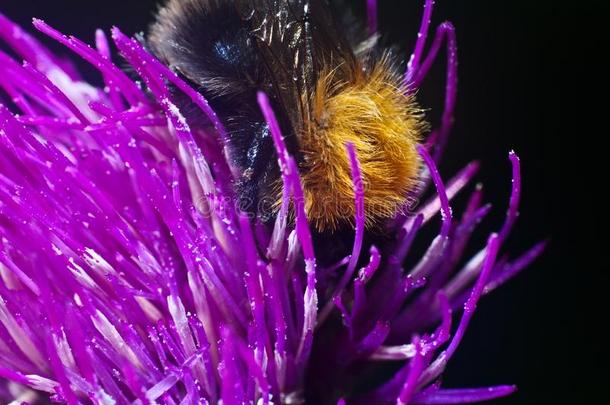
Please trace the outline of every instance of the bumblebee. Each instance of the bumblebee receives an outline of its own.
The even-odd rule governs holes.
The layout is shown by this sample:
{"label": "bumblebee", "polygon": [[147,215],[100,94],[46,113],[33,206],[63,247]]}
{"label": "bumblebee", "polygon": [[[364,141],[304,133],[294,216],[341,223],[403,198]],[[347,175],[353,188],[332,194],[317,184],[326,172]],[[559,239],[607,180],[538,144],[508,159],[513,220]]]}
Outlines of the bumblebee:
{"label": "bumblebee", "polygon": [[257,104],[257,92],[262,91],[267,94],[278,118],[289,152],[296,158],[304,191],[304,206],[309,222],[320,232],[331,232],[352,223],[355,214],[353,181],[345,145],[353,142],[359,159],[364,183],[366,224],[371,228],[384,219],[393,217],[407,202],[409,192],[416,184],[420,163],[416,148],[426,127],[422,112],[389,54],[378,48],[374,39],[354,32],[354,22],[346,22],[349,13],[345,5],[323,0],[170,0],[160,11],[148,34],[147,43],[153,53],[177,73],[192,83],[207,99],[227,128],[229,158],[239,171],[236,188],[241,200],[248,202],[246,209],[261,215],[262,207],[279,207],[281,199],[281,181],[275,150],[268,126]]}

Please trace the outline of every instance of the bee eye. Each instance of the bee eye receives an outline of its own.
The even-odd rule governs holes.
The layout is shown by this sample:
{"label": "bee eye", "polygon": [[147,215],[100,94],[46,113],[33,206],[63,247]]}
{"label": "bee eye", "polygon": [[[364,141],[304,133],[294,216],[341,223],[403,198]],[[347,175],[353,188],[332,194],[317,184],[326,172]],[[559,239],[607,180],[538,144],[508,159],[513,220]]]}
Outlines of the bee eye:
{"label": "bee eye", "polygon": [[213,47],[214,49],[214,53],[219,59],[224,61],[229,64],[235,61],[239,57],[239,53],[234,44],[228,42],[224,42],[220,40],[214,43]]}

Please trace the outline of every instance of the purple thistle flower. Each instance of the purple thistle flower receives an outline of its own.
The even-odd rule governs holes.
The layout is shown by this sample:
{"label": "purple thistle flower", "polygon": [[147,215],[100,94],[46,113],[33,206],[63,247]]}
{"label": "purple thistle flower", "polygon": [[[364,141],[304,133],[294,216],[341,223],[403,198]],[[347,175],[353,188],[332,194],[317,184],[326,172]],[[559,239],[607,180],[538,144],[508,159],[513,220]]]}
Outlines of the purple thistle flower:
{"label": "purple thistle flower", "polygon": [[[478,166],[473,162],[445,184],[436,167],[452,126],[457,84],[455,31],[450,23],[440,24],[427,55],[424,51],[431,19],[433,0],[427,0],[418,39],[404,79],[414,89],[419,88],[444,43],[448,58],[445,106],[440,125],[419,149],[425,168],[421,182],[432,185],[437,193],[413,212],[393,219],[399,230],[393,242],[363,252],[364,200],[358,157],[352,145],[345,145],[351,161],[356,210],[353,252],[330,269],[318,265],[303,205],[303,192],[295,161],[288,153],[267,96],[259,94],[258,103],[271,129],[282,174],[283,202],[272,228],[236,210],[230,169],[221,146],[225,129],[204,98],[153,57],[136,41],[113,28],[111,37],[119,51],[143,82],[134,81],[110,60],[110,46],[103,31],[97,31],[95,49],[35,19],[34,26],[100,70],[106,86],[100,89],[82,81],[71,64],[57,57],[5,17],[0,16],[0,38],[18,57],[0,51],[0,87],[8,97],[0,107],[0,370],[2,399],[32,402],[41,397],[65,403],[225,403],[346,403],[447,404],[479,402],[511,394],[516,387],[503,386],[475,389],[443,389],[439,379],[460,342],[481,297],[517,274],[543,251],[543,243],[513,261],[498,254],[517,217],[521,183],[519,158],[511,152],[512,194],[505,223],[470,260],[463,257],[470,237],[491,206],[482,204],[482,189],[475,188],[463,213],[452,213],[450,202],[475,176]],[[215,124],[212,132],[190,127],[179,109],[172,103],[168,82],[181,91]],[[421,228],[440,213],[442,229],[412,266],[402,267]],[[370,32],[376,31],[376,1],[368,1]],[[371,384],[371,375],[387,375],[386,370],[396,370],[389,377]],[[454,327],[452,313],[463,307]],[[290,220],[290,206],[295,209],[295,221]],[[368,264],[358,267],[368,255]]]}

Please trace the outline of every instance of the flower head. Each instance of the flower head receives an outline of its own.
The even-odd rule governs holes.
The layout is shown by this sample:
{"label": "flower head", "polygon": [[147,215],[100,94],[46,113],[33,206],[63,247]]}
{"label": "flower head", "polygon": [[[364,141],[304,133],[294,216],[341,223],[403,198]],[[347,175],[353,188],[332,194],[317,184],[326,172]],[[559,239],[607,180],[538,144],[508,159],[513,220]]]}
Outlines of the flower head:
{"label": "flower head", "polygon": [[[428,183],[437,192],[411,213],[393,217],[391,241],[365,251],[365,193],[359,161],[354,144],[345,145],[355,194],[353,246],[350,256],[336,258],[336,265],[322,266],[318,260],[303,203],[304,193],[294,158],[288,153],[268,99],[260,92],[258,101],[273,138],[282,175],[282,204],[271,226],[236,210],[232,175],[222,147],[223,125],[202,96],[147,52],[140,43],[113,28],[111,39],[140,79],[134,80],[112,62],[105,33],[98,31],[94,48],[35,19],[34,26],[98,69],[105,83],[103,89],[84,82],[71,63],[56,56],[5,17],[0,16],[0,37],[14,54],[0,52],[0,88],[4,97],[0,111],[0,376],[4,382],[0,395],[31,402],[38,394],[65,403],[250,403],[382,403],[415,404],[470,403],[510,394],[515,387],[503,386],[480,389],[442,389],[438,380],[461,340],[480,298],[524,268],[543,250],[541,244],[513,262],[497,256],[516,219],[520,190],[519,159],[510,153],[513,175],[512,195],[505,225],[468,261],[463,256],[469,238],[490,207],[481,204],[482,190],[476,187],[464,212],[453,214],[449,202],[474,176],[478,166],[471,164],[445,184],[436,167],[451,126],[456,87],[456,52],[453,26],[441,24],[427,57],[422,57],[433,1],[427,0],[419,39],[404,80],[411,90],[420,86],[444,40],[449,54],[447,93],[442,124],[417,151],[425,164],[416,198],[422,197]],[[214,123],[213,129],[192,128],[171,98],[170,82]],[[439,213],[443,219],[440,231],[413,266],[403,267],[420,229]],[[376,28],[375,2],[369,1],[371,30]],[[456,326],[452,327],[452,311],[464,307]]]}

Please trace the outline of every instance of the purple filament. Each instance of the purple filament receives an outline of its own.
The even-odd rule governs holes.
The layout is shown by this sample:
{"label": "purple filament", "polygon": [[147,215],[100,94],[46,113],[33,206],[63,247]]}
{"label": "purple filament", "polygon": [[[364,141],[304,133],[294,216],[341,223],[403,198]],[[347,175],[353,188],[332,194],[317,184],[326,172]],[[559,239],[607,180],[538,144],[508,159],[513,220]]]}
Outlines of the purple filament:
{"label": "purple filament", "polygon": [[[405,78],[412,88],[420,87],[443,42],[447,41],[448,63],[445,109],[432,155],[423,146],[419,148],[437,194],[405,221],[395,245],[371,247],[368,262],[359,268],[365,230],[363,181],[354,145],[346,145],[351,165],[356,210],[353,252],[333,269],[343,272],[336,283],[323,284],[305,211],[303,190],[295,157],[289,154],[267,95],[259,93],[258,104],[270,128],[282,174],[283,200],[272,231],[232,207],[232,182],[236,169],[225,159],[226,133],[223,124],[202,96],[148,53],[138,42],[113,28],[111,40],[148,88],[146,92],[111,61],[111,45],[103,31],[97,30],[94,48],[35,19],[34,26],[98,69],[106,88],[98,88],[80,80],[78,73],[5,17],[0,16],[0,38],[19,58],[0,53],[0,98],[0,387],[18,383],[19,390],[70,404],[86,401],[105,402],[228,403],[298,401],[311,394],[311,375],[331,375],[334,392],[353,384],[345,371],[354,365],[388,361],[405,363],[395,375],[367,393],[330,398],[340,403],[387,403],[410,404],[468,403],[506,396],[515,390],[511,385],[477,389],[440,389],[439,378],[460,342],[481,297],[515,275],[543,251],[542,243],[515,260],[495,260],[517,218],[521,179],[517,156],[512,152],[513,186],[506,223],[473,260],[464,260],[465,242],[490,208],[481,204],[481,190],[476,190],[465,213],[454,220],[449,201],[471,182],[478,165],[469,165],[445,186],[436,164],[451,128],[457,86],[455,33],[450,23],[440,24],[428,55],[424,53],[434,1],[427,0],[416,46]],[[171,100],[168,82],[187,95],[212,123],[213,131],[191,128]],[[402,268],[420,231],[440,211],[442,218],[440,233],[414,268]],[[377,1],[367,1],[369,32],[377,31]],[[452,310],[463,303],[465,307],[455,333],[451,333]],[[325,327],[332,329],[334,338],[322,343],[315,340]],[[470,263],[461,272],[457,264]]]}

